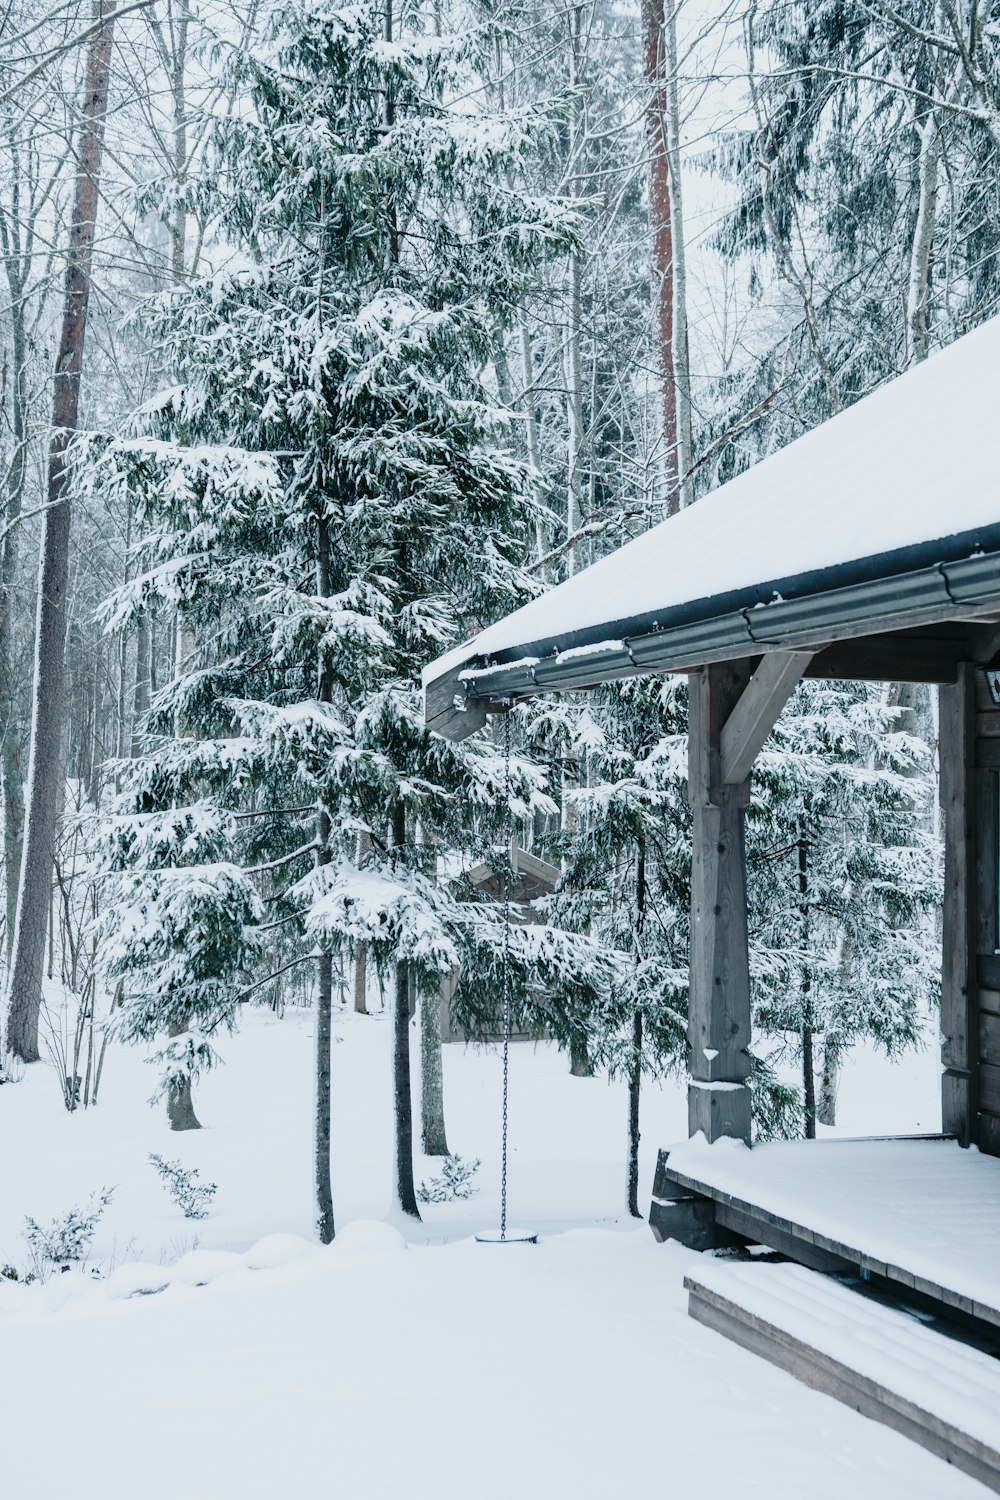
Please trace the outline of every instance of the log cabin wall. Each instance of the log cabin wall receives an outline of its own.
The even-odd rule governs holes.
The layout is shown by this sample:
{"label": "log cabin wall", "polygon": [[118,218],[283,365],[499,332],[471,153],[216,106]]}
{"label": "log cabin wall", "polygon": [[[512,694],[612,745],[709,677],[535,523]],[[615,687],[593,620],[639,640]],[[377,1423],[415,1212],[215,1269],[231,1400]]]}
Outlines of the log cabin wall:
{"label": "log cabin wall", "polygon": [[941,801],[944,818],[945,854],[941,1011],[943,1128],[965,1144],[974,1144],[987,1153],[1000,1156],[1000,893],[998,886],[1000,850],[1000,709],[993,702],[982,669],[963,663],[955,683],[941,688],[940,746]]}

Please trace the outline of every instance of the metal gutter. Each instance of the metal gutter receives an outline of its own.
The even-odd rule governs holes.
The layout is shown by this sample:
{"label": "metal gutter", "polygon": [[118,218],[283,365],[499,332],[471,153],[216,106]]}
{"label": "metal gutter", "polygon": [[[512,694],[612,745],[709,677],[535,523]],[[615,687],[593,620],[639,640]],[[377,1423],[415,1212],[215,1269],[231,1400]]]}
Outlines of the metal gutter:
{"label": "metal gutter", "polygon": [[[809,642],[819,644],[829,640],[922,623],[924,617],[1000,605],[1000,527],[990,528],[991,551],[980,550],[988,535],[982,532],[922,546],[924,552],[934,547],[939,557],[919,568],[896,572],[892,565],[917,549],[865,559],[824,572],[842,577],[849,569],[856,577],[836,587],[785,597],[781,589],[768,586],[746,591],[756,602],[673,625],[637,618],[634,632],[609,624],[558,639],[547,652],[543,642],[502,653],[508,660],[472,660],[457,678],[468,702],[488,702],[546,692],[580,689],[622,676],[687,669],[713,661]],[[758,595],[770,587],[772,603],[763,603]],[[668,614],[689,613],[690,605]],[[953,555],[964,545],[965,555]],[[791,583],[801,586],[805,576]]]}

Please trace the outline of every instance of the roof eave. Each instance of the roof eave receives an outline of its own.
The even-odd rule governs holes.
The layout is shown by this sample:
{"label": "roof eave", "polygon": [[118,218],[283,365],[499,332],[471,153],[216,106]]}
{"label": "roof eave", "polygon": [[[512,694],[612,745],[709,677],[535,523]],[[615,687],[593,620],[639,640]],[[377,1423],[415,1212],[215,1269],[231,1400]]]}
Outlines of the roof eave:
{"label": "roof eave", "polygon": [[541,693],[590,689],[613,679],[650,673],[684,672],[718,661],[807,645],[817,648],[830,642],[946,620],[968,619],[1000,608],[1000,551],[980,552],[905,572],[872,577],[872,559],[861,560],[862,580],[842,586],[725,612],[673,626],[649,626],[644,620],[632,634],[626,621],[613,640],[594,642],[594,629],[579,634],[590,639],[561,638],[562,649],[495,663],[473,659],[427,682],[425,715],[427,724],[449,739],[462,739],[485,722],[487,713],[514,699]]}

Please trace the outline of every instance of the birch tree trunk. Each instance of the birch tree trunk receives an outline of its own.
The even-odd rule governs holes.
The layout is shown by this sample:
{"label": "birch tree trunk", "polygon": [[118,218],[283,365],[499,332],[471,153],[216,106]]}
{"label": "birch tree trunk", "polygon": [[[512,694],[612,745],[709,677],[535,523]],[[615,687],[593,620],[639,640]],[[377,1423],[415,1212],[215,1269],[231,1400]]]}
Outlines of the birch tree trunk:
{"label": "birch tree trunk", "polygon": [[0,556],[0,733],[2,740],[0,771],[3,779],[6,951],[9,959],[13,947],[18,887],[22,855],[24,804],[20,757],[20,717],[18,712],[14,638],[13,604],[19,553],[19,523],[27,474],[27,350],[23,277],[10,248],[6,256],[12,330],[11,420],[13,449],[7,484],[6,509],[6,531]]}
{"label": "birch tree trunk", "polygon": [[929,353],[929,313],[931,258],[936,224],[940,147],[940,133],[935,111],[929,110],[920,129],[920,146],[918,170],[918,208],[911,251],[907,306],[907,365],[923,361]]}
{"label": "birch tree trunk", "polygon": [[96,0],[94,17],[101,24],[88,43],[85,96],[65,287],[63,318],[53,385],[52,435],[50,443],[46,509],[42,534],[26,820],[8,998],[7,1049],[25,1061],[37,1061],[39,1016],[62,765],[64,664],[69,582],[70,509],[66,463],[66,446],[78,427],[82,370],[91,280],[105,114],[107,104],[115,4]]}

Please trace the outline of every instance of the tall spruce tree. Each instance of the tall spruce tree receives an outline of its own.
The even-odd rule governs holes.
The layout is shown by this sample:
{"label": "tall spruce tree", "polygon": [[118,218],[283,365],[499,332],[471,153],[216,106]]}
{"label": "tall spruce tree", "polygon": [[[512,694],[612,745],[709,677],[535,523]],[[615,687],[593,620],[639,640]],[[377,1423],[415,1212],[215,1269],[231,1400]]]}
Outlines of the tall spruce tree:
{"label": "tall spruce tree", "polygon": [[[157,605],[177,610],[187,648],[180,672],[152,701],[146,755],[124,768],[126,791],[109,840],[117,887],[106,911],[108,969],[127,985],[119,1029],[137,1040],[178,1031],[161,1051],[168,1094],[189,1083],[212,1059],[211,1034],[235,1024],[241,1001],[271,992],[293,965],[313,969],[317,1011],[316,1213],[320,1238],[334,1235],[329,1165],[330,1038],[334,956],[363,940],[374,963],[392,975],[397,1202],[414,1216],[408,1008],[413,988],[435,989],[458,961],[466,909],[438,872],[439,851],[487,844],[501,820],[505,777],[488,737],[452,747],[423,729],[418,689],[421,664],[531,590],[521,567],[533,522],[523,468],[511,455],[506,415],[489,391],[490,330],[513,313],[538,256],[570,233],[561,206],[516,192],[516,162],[543,123],[530,114],[470,114],[462,102],[483,37],[441,38],[413,6],[398,20],[390,6],[292,2],[271,8],[252,53],[221,50],[237,109],[216,127],[214,204],[220,236],[217,271],[153,301],[145,318],[179,380],[133,419],[131,435],[92,449],[84,468],[86,483],[123,485],[135,497],[144,527],[138,576],[111,601],[110,618],[123,629]],[[519,760],[513,784],[525,810],[540,798],[541,773]]]}

